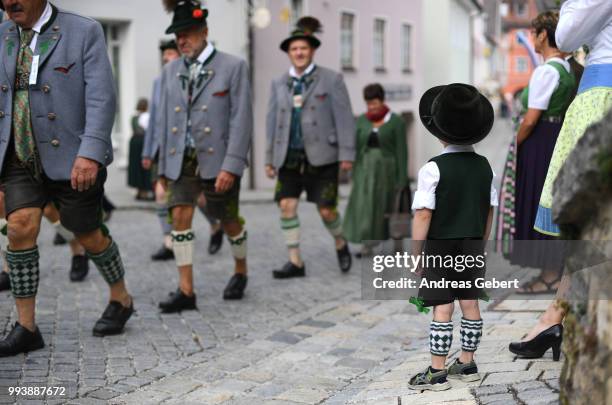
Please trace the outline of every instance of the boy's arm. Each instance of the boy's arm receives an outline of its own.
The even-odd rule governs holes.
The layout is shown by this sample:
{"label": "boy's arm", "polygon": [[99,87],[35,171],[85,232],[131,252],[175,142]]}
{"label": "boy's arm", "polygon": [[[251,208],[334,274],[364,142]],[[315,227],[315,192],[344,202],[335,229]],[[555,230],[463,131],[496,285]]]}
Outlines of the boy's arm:
{"label": "boy's arm", "polygon": [[424,242],[427,238],[428,233],[433,211],[431,209],[424,208],[416,210],[414,215],[412,227],[412,254],[416,256],[420,255],[423,247]]}
{"label": "boy's arm", "polygon": [[492,205],[489,210],[485,231],[483,238],[484,241],[487,241],[489,239],[491,228],[492,230],[492,225],[494,214],[494,208]]}

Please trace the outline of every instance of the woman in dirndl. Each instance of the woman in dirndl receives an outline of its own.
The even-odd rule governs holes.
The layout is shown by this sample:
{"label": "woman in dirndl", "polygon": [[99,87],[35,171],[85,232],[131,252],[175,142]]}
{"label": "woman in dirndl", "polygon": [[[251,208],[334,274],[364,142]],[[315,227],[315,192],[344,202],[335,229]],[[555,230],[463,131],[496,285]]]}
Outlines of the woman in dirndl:
{"label": "woman in dirndl", "polygon": [[367,112],[358,118],[356,128],[356,146],[357,152],[353,174],[353,185],[347,207],[343,226],[345,239],[354,243],[362,243],[362,250],[358,257],[364,254],[369,254],[375,242],[383,241],[389,239],[388,218],[396,191],[407,184],[407,165],[408,156],[405,124],[402,118],[391,111],[385,103],[385,93],[381,84],[371,84],[364,88],[364,98],[367,105]]}
{"label": "woman in dirndl", "polygon": [[[558,48],[565,52],[574,52],[585,44],[589,51],[584,72],[580,82],[578,93],[568,109],[554,149],[540,199],[534,227],[539,233],[557,237],[561,235],[561,231],[553,219],[552,210],[554,202],[552,197],[553,185],[558,173],[578,141],[584,134],[587,128],[602,119],[612,107],[612,0],[567,0],[562,6],[555,36]],[[566,312],[557,300],[566,294],[569,287],[569,279],[564,276],[557,292],[557,299],[552,302],[534,327],[522,341],[510,344],[510,351],[521,356],[533,358],[542,357],[547,347],[560,344],[563,332],[562,322]]]}

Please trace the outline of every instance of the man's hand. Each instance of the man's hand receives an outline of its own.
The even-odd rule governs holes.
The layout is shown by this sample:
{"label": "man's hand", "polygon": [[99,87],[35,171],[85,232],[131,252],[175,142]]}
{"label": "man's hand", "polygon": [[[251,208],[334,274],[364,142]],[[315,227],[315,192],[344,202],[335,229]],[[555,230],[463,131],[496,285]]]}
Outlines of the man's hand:
{"label": "man's hand", "polygon": [[353,166],[353,162],[347,161],[342,161],[340,164],[340,169],[343,171],[348,171],[352,170]]}
{"label": "man's hand", "polygon": [[71,174],[71,185],[74,190],[78,190],[80,192],[87,190],[95,184],[100,164],[93,160],[82,157],[77,157],[74,163]]}
{"label": "man's hand", "polygon": [[236,178],[234,174],[222,170],[217,177],[215,185],[215,191],[218,193],[224,193],[231,189],[233,185]]}
{"label": "man's hand", "polygon": [[265,171],[268,178],[273,179],[275,178],[277,174],[275,169],[271,164],[270,166],[269,164],[265,166]]}
{"label": "man's hand", "polygon": [[144,170],[150,170],[152,165],[152,160],[148,158],[143,158],[141,163]]}

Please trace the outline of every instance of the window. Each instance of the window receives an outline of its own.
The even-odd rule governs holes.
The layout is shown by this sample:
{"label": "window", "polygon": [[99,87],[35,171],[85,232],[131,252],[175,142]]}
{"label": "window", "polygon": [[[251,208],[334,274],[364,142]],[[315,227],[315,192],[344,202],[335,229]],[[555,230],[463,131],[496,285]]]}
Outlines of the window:
{"label": "window", "polygon": [[410,71],[411,67],[411,53],[412,49],[411,42],[412,27],[408,24],[403,24],[401,34],[401,67],[404,72]]}
{"label": "window", "polygon": [[116,104],[116,110],[114,126],[114,132],[121,133],[122,126],[121,101],[121,96],[120,98],[122,80],[121,73],[121,31],[122,27],[118,24],[108,23],[102,23],[102,25],[105,36],[108,53],[112,68],[117,93]]}
{"label": "window", "polygon": [[350,13],[343,12],[341,15],[341,50],[340,54],[341,60],[341,68],[350,70],[354,68],[354,24],[355,16]]}
{"label": "window", "polygon": [[291,0],[291,12],[292,26],[296,25],[295,24],[303,14],[304,13],[303,4],[303,0]]}
{"label": "window", "polygon": [[385,71],[385,39],[386,21],[382,19],[374,19],[374,34],[373,38],[374,44],[373,48],[374,52],[374,66],[377,71]]}
{"label": "window", "polygon": [[522,56],[518,56],[516,59],[516,72],[520,73],[524,73],[528,72],[529,68],[527,57]]}

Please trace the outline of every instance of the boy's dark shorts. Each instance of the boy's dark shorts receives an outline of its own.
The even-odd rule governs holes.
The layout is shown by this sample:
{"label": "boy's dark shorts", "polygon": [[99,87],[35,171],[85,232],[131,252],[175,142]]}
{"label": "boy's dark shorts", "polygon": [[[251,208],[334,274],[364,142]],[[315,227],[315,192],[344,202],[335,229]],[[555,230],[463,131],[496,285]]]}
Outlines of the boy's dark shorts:
{"label": "boy's dark shorts", "polygon": [[201,193],[205,195],[207,211],[215,218],[222,221],[240,221],[239,209],[240,177],[237,176],[231,189],[224,193],[219,193],[215,191],[215,185],[216,179],[203,179],[199,176],[197,168],[198,164],[195,155],[185,153],[181,175],[176,181],[168,180],[168,194],[167,196],[169,208],[182,205],[195,206]]}
{"label": "boy's dark shorts", "polygon": [[[423,301],[423,306],[427,307],[447,304],[459,300],[476,300],[486,296],[482,288],[476,288],[474,284],[476,279],[485,277],[486,267],[469,269],[467,268],[460,272],[435,265],[424,269],[423,277],[430,281],[438,281],[444,279],[449,281],[466,282],[471,282],[471,288],[451,288],[445,289],[424,287],[419,289],[419,296]],[[467,255],[475,257],[479,255],[484,255],[484,242],[480,239],[466,239],[462,240],[426,240],[424,250],[425,255],[446,257],[450,256],[454,258]]]}
{"label": "boy's dark shorts", "polygon": [[304,151],[290,151],[284,164],[279,171],[274,200],[277,202],[286,198],[294,198],[299,199],[303,191],[306,191],[307,201],[314,203],[320,207],[336,207],[338,200],[339,168],[339,162],[321,166],[313,166],[309,163]]}
{"label": "boy's dark shorts", "polygon": [[40,179],[36,179],[27,168],[24,168],[15,155],[14,149],[10,148],[7,152],[5,162],[0,179],[5,196],[5,206],[7,218],[14,211],[25,208],[44,208],[48,203],[52,203],[58,208],[61,224],[70,231],[76,234],[85,234],[99,229],[103,224],[102,201],[104,190],[104,186],[107,176],[106,168],[101,168],[98,172],[95,184],[87,190],[80,192],[71,188],[71,181],[55,181],[50,179],[43,173]]}

